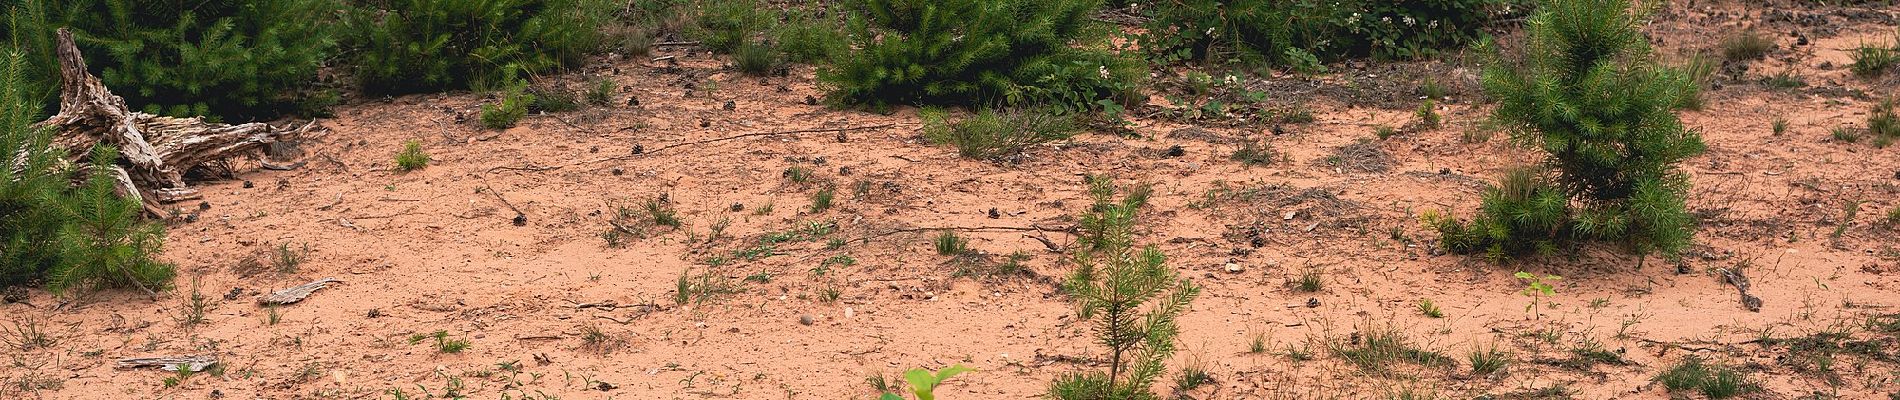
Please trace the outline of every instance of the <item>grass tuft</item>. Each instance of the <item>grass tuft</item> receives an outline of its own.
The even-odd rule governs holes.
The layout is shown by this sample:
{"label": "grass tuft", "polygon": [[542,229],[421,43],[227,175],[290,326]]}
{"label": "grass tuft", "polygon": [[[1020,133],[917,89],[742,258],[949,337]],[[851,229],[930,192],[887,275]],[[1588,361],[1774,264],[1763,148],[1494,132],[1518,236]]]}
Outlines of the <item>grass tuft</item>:
{"label": "grass tuft", "polygon": [[420,141],[416,140],[411,140],[404,143],[404,149],[395,156],[395,160],[399,169],[403,171],[411,171],[424,168],[431,160],[430,156],[422,149]]}

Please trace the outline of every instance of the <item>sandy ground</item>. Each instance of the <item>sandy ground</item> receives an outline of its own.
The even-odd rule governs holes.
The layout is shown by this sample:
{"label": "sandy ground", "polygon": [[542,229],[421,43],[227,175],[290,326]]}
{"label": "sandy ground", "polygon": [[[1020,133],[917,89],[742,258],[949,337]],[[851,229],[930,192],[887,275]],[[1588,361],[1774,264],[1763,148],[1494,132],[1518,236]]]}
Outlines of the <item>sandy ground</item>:
{"label": "sandy ground", "polygon": [[[1156,195],[1141,219],[1139,241],[1159,245],[1175,268],[1207,289],[1184,319],[1177,365],[1209,370],[1215,383],[1177,394],[1197,399],[1446,397],[1451,398],[1664,398],[1654,375],[1690,354],[1734,366],[1761,387],[1750,398],[1887,398],[1900,390],[1896,332],[1882,330],[1900,311],[1900,228],[1879,221],[1900,203],[1900,150],[1833,140],[1834,127],[1864,127],[1870,102],[1896,84],[1855,78],[1844,69],[1849,47],[1891,37],[1897,12],[1877,7],[1801,9],[1829,23],[1771,20],[1755,6],[1673,5],[1652,29],[1669,59],[1747,26],[1770,32],[1780,49],[1745,70],[1718,77],[1703,109],[1682,115],[1709,142],[1709,152],[1684,164],[1696,187],[1688,204],[1702,219],[1695,246],[1681,263],[1634,259],[1606,246],[1503,265],[1433,252],[1435,237],[1417,222],[1425,210],[1472,213],[1483,184],[1505,168],[1535,159],[1500,134],[1477,144],[1487,110],[1469,84],[1471,66],[1444,62],[1337,68],[1318,85],[1371,82],[1371,89],[1337,97],[1325,90],[1272,92],[1275,104],[1303,104],[1317,120],[1296,125],[1166,113],[1166,83],[1150,107],[1134,111],[1133,137],[1086,133],[1069,142],[1034,148],[1014,163],[975,161],[921,140],[915,109],[880,115],[805,104],[818,94],[809,67],[795,67],[787,77],[748,78],[726,68],[724,59],[672,49],[678,64],[609,58],[567,80],[607,77],[622,86],[612,106],[528,118],[518,127],[495,132],[475,126],[483,96],[455,93],[360,101],[342,107],[300,146],[301,169],[271,172],[239,159],[239,180],[203,182],[205,211],[171,226],[165,258],[181,268],[180,288],[156,299],[117,291],[64,299],[35,289],[23,303],[3,304],[10,339],[24,326],[46,331],[52,346],[6,346],[5,396],[33,398],[413,398],[827,399],[876,397],[865,377],[961,363],[976,368],[939,390],[946,399],[1034,398],[1059,374],[1095,369],[1101,352],[1054,283],[1073,266],[1038,238],[1060,247],[1074,240],[1060,229],[1087,206],[1085,173],[1153,185]],[[1390,328],[1457,365],[1363,368],[1344,362],[1331,349]],[[1408,126],[1422,75],[1453,88],[1438,104],[1446,125],[1375,140],[1374,126]],[[119,357],[215,354],[221,369],[166,382],[175,372],[113,367]],[[603,237],[622,206],[642,216],[649,200],[678,212],[679,229],[632,222],[615,248]],[[253,303],[258,294],[324,277],[343,281],[296,304],[266,309]],[[1515,271],[1563,276],[1534,319]],[[1279,163],[1248,167],[1228,157],[1246,141],[1264,141],[1285,154]],[[1472,374],[1465,355],[1495,346],[1515,358],[1503,374]],[[937,255],[930,242],[941,228],[959,228],[979,257]],[[1718,269],[1744,270],[1765,306],[1746,311]],[[417,172],[395,171],[392,156],[409,140],[419,140],[434,162]],[[679,305],[675,286],[684,274],[733,291]],[[1255,88],[1302,87],[1314,79],[1274,75],[1246,81]],[[1862,344],[1816,358],[1804,337]],[[1756,82],[1785,69],[1808,86],[1778,90]],[[993,264],[1017,251],[1028,274],[995,274]],[[469,343],[463,352],[444,353],[429,333]],[[1310,271],[1323,282],[1318,292],[1303,292],[1292,283]],[[811,198],[828,188],[836,192],[832,208],[814,211]],[[205,300],[202,322],[191,323],[193,284]],[[819,130],[682,145],[744,133]],[[1443,309],[1443,319],[1419,314],[1421,298]],[[1587,362],[1578,349],[1612,353],[1610,362]],[[293,265],[273,260],[281,246],[302,259]],[[1786,133],[1771,132],[1776,117],[1790,122]],[[793,166],[810,172],[803,183],[790,178]]]}

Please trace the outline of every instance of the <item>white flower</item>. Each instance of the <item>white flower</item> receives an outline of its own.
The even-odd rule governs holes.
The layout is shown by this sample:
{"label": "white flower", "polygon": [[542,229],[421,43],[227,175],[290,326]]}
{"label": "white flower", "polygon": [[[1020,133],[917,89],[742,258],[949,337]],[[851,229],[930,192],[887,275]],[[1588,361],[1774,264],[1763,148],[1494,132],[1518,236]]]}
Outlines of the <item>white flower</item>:
{"label": "white flower", "polygon": [[1403,23],[1408,26],[1416,26],[1416,20],[1408,15],[1403,18]]}
{"label": "white flower", "polygon": [[1387,17],[1382,17],[1381,20],[1384,23],[1390,24],[1391,23],[1391,19],[1388,15]]}
{"label": "white flower", "polygon": [[1439,24],[1439,20],[1433,20],[1428,24],[1429,28],[1434,29],[1438,28]]}
{"label": "white flower", "polygon": [[1099,66],[1098,73],[1102,79],[1106,79],[1110,78],[1110,74],[1108,70],[1105,65],[1103,66]]}

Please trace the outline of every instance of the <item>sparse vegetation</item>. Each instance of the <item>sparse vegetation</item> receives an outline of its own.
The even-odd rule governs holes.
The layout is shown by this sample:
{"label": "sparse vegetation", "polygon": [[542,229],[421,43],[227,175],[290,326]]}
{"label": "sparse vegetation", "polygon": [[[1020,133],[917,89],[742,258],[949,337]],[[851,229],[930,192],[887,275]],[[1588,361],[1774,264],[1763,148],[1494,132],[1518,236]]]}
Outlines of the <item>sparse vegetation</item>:
{"label": "sparse vegetation", "polygon": [[428,334],[418,333],[412,335],[407,339],[411,345],[420,343],[426,340],[433,340],[432,347],[436,349],[439,353],[448,354],[453,354],[463,352],[470,347],[471,343],[465,339],[458,339],[450,338],[450,334],[445,330],[438,330]]}
{"label": "sparse vegetation", "polygon": [[1475,347],[1467,355],[1467,361],[1474,374],[1481,376],[1491,376],[1505,370],[1512,358],[1511,354],[1500,349],[1495,344],[1487,347]]}
{"label": "sparse vegetation", "polygon": [[1072,116],[1064,115],[1050,109],[1016,109],[1001,111],[984,109],[969,117],[955,122],[948,122],[948,113],[941,109],[930,108],[920,113],[925,121],[924,137],[933,143],[954,145],[962,156],[976,159],[1002,161],[1021,154],[1030,147],[1049,142],[1068,139],[1079,129]]}
{"label": "sparse vegetation", "polygon": [[1424,349],[1413,343],[1408,335],[1396,326],[1366,322],[1355,327],[1355,340],[1331,340],[1328,345],[1333,353],[1349,363],[1364,370],[1375,371],[1383,370],[1393,364],[1401,362],[1430,367],[1445,366],[1455,366],[1455,361],[1439,352]]}
{"label": "sparse vegetation", "polygon": [[967,251],[967,240],[960,237],[952,230],[942,230],[935,238],[933,242],[937,254],[947,256],[961,255]]}
{"label": "sparse vegetation", "polygon": [[1697,392],[1711,399],[1726,399],[1745,393],[1753,387],[1742,373],[1724,365],[1710,364],[1695,356],[1689,356],[1681,360],[1654,378],[1655,381],[1661,383],[1670,393],[1687,392]]}
{"label": "sparse vegetation", "polygon": [[[936,400],[934,389],[954,376],[964,373],[974,371],[974,369],[957,364],[934,372],[920,368],[909,370],[904,374],[903,378],[915,400]],[[886,381],[882,375],[877,375],[868,380],[876,389],[882,393],[880,400],[903,400],[902,396],[893,392],[891,385]]]}
{"label": "sparse vegetation", "polygon": [[701,305],[713,300],[720,296],[738,293],[744,290],[741,286],[730,283],[726,278],[708,272],[695,276],[688,271],[682,271],[676,282],[674,297],[675,305]]}
{"label": "sparse vegetation", "polygon": [[1441,125],[1442,118],[1437,111],[1435,101],[1427,99],[1419,106],[1415,112],[1415,116],[1419,126],[1425,129],[1436,129]]}
{"label": "sparse vegetation", "polygon": [[1273,148],[1271,144],[1263,141],[1260,142],[1250,141],[1244,144],[1231,155],[1230,159],[1240,162],[1244,165],[1251,167],[1256,166],[1270,165],[1284,157],[1279,151]]}
{"label": "sparse vegetation", "polygon": [[831,208],[835,195],[835,189],[831,187],[825,187],[813,193],[811,200],[811,211],[815,213],[821,213]]}
{"label": "sparse vegetation", "polygon": [[1741,62],[1761,59],[1774,49],[1775,45],[1772,39],[1752,30],[1746,30],[1730,36],[1722,41],[1720,45],[1722,57],[1729,62]]}
{"label": "sparse vegetation", "polygon": [[1884,148],[1896,140],[1900,140],[1900,116],[1896,115],[1895,107],[1900,104],[1900,98],[1890,98],[1875,103],[1870,110],[1867,121],[1868,131],[1873,137],[1872,143],[1879,148]]}
{"label": "sparse vegetation", "polygon": [[1541,276],[1522,271],[1513,274],[1515,278],[1525,282],[1526,287],[1518,291],[1521,295],[1532,298],[1526,308],[1526,312],[1532,312],[1535,319],[1541,319],[1541,310],[1544,297],[1555,295],[1553,282],[1562,279],[1556,275],[1545,275]]}
{"label": "sparse vegetation", "polygon": [[1296,279],[1289,280],[1290,285],[1300,292],[1313,293],[1321,291],[1324,286],[1324,281],[1323,270],[1318,268],[1305,268]]}
{"label": "sparse vegetation", "polygon": [[1864,78],[1877,78],[1894,70],[1900,65],[1900,31],[1897,31],[1892,43],[1887,45],[1868,43],[1861,43],[1850,55],[1852,62],[1849,66],[1854,75]]}

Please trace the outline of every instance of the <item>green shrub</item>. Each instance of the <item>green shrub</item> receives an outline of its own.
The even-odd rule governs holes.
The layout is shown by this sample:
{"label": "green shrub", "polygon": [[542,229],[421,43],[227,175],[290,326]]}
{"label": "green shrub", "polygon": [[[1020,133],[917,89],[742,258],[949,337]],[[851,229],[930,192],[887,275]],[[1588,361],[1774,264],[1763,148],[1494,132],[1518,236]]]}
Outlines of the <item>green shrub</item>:
{"label": "green shrub", "polygon": [[753,76],[764,76],[770,74],[778,64],[779,53],[767,43],[758,43],[754,42],[744,44],[733,50],[734,66],[743,73]]}
{"label": "green shrub", "polygon": [[1165,6],[1143,8],[1150,20],[1143,25],[1147,33],[1137,36],[1137,43],[1161,63],[1194,60],[1217,63],[1236,62],[1253,65],[1285,65],[1308,73],[1323,70],[1322,62],[1354,57],[1413,58],[1435,55],[1441,49],[1455,48],[1483,37],[1481,29],[1516,0],[1289,0],[1184,0]]}
{"label": "green shrub", "polygon": [[[1475,239],[1448,224],[1439,224],[1449,250],[1482,250],[1495,258],[1526,249],[1543,248],[1544,241],[1569,238],[1621,241],[1638,255],[1658,251],[1672,258],[1693,237],[1693,221],[1683,201],[1690,182],[1673,164],[1702,152],[1705,147],[1698,133],[1686,129],[1674,113],[1695,85],[1689,74],[1651,62],[1647,39],[1638,28],[1647,12],[1632,12],[1627,2],[1615,0],[1546,0],[1527,24],[1527,41],[1518,54],[1499,59],[1486,69],[1483,81],[1486,92],[1498,101],[1494,118],[1517,127],[1513,135],[1544,150],[1554,179],[1549,182],[1562,190],[1577,207],[1564,216],[1537,184],[1516,189],[1529,189],[1535,210],[1513,202],[1510,195],[1487,196],[1483,214],[1473,225],[1480,227],[1513,226],[1526,229],[1487,229]],[[1541,217],[1532,224],[1517,218],[1497,220],[1531,210]],[[1498,237],[1532,231],[1548,232],[1530,238]]]}
{"label": "green shrub", "polygon": [[1150,386],[1166,371],[1166,363],[1175,350],[1174,339],[1179,329],[1176,319],[1199,293],[1200,288],[1189,281],[1178,277],[1173,268],[1166,265],[1166,256],[1152,245],[1136,251],[1133,239],[1135,218],[1151,192],[1144,186],[1129,190],[1120,201],[1114,199],[1117,189],[1109,179],[1090,177],[1090,192],[1096,203],[1082,216],[1075,258],[1079,266],[1063,287],[1079,304],[1079,317],[1092,323],[1096,341],[1107,349],[1107,370],[1063,375],[1051,384],[1049,396],[1062,400],[1159,399]]}
{"label": "green shrub", "polygon": [[529,105],[535,103],[535,96],[526,93],[519,89],[511,89],[501,94],[501,101],[497,104],[483,104],[480,118],[483,126],[492,129],[503,129],[512,127],[527,113]]}
{"label": "green shrub", "polygon": [[818,63],[827,61],[847,50],[847,44],[842,33],[844,27],[838,21],[798,10],[787,12],[786,22],[777,25],[771,32],[771,36],[782,55],[785,61],[797,63]]}
{"label": "green shrub", "polygon": [[116,150],[102,146],[91,154],[94,174],[80,187],[69,192],[62,206],[66,222],[60,232],[57,247],[61,253],[60,262],[45,276],[46,287],[55,292],[63,292],[73,289],[116,288],[138,288],[148,291],[160,291],[168,288],[176,273],[174,267],[150,257],[162,251],[164,225],[142,220],[143,204],[119,196],[115,191],[115,181],[104,172],[117,158]]}
{"label": "green shrub", "polygon": [[1721,43],[1721,49],[1724,59],[1730,62],[1736,62],[1761,59],[1776,47],[1773,40],[1753,30],[1748,30],[1729,37]]}
{"label": "green shrub", "polygon": [[923,136],[932,143],[954,145],[962,156],[986,160],[1001,160],[1020,154],[1030,146],[1070,138],[1078,129],[1073,116],[1059,114],[1048,110],[1019,110],[998,111],[985,109],[970,117],[956,122],[947,122],[947,112],[933,108],[922,111],[925,124]]}
{"label": "green shrub", "polygon": [[395,156],[395,158],[398,168],[403,171],[411,171],[420,169],[426,167],[430,160],[430,156],[422,149],[420,141],[415,140],[411,140],[404,143],[404,149]]}
{"label": "green shrub", "polygon": [[769,8],[757,0],[703,0],[698,2],[698,14],[691,35],[699,40],[708,49],[721,53],[731,53],[746,45],[754,42],[754,36],[767,31],[775,21],[772,15],[764,11]]}
{"label": "green shrub", "polygon": [[348,33],[352,73],[365,92],[377,94],[399,94],[458,89],[509,82],[525,73],[549,72],[579,65],[587,55],[601,48],[604,35],[601,26],[611,21],[614,2],[603,0],[359,0],[361,7],[346,14],[342,28]]}
{"label": "green shrub", "polygon": [[317,87],[319,69],[335,48],[333,17],[342,6],[337,0],[205,0],[186,3],[124,0],[18,0],[5,2],[8,16],[3,26],[12,43],[31,55],[30,97],[49,105],[55,100],[59,75],[53,40],[55,28],[70,27],[90,69],[135,109],[171,116],[206,115],[227,120],[269,119],[287,113],[316,114],[335,100],[334,95]]}
{"label": "green shrub", "polygon": [[819,80],[829,88],[827,96],[834,102],[882,108],[894,104],[933,105],[1010,105],[1032,103],[1052,103],[1078,109],[1098,106],[1100,100],[1132,101],[1135,82],[1147,72],[1136,63],[1103,49],[1107,28],[1091,18],[1100,6],[1099,0],[852,0],[846,4],[852,15],[846,31],[853,42],[848,51],[819,73]]}
{"label": "green shrub", "polygon": [[150,258],[161,250],[163,225],[141,220],[142,204],[115,195],[112,181],[103,172],[117,156],[110,148],[100,148],[92,154],[94,174],[78,188],[68,188],[70,172],[61,168],[59,158],[64,152],[51,147],[51,132],[37,126],[39,106],[26,80],[31,70],[23,54],[9,50],[0,61],[0,159],[12,160],[10,168],[0,168],[0,287],[39,283],[56,292],[97,287],[143,287],[150,290],[164,290],[175,275],[173,267]]}
{"label": "green shrub", "polygon": [[615,91],[619,86],[611,79],[602,77],[595,80],[589,85],[585,94],[586,101],[590,104],[598,106],[604,106],[610,104]]}
{"label": "green shrub", "polygon": [[65,182],[57,166],[59,154],[49,150],[51,131],[34,127],[40,107],[29,99],[34,95],[26,81],[28,65],[20,53],[7,51],[0,87],[0,159],[19,160],[17,168],[0,168],[0,241],[0,285],[9,286],[38,282],[60,259],[61,254],[55,246],[57,235],[66,223],[61,210],[53,205],[60,203]]}
{"label": "green shrub", "polygon": [[1424,222],[1441,234],[1441,245],[1447,251],[1463,254],[1481,254],[1494,261],[1504,261],[1512,256],[1533,252],[1544,254],[1555,253],[1560,241],[1569,237],[1571,213],[1568,196],[1537,168],[1516,168],[1506,173],[1497,185],[1489,187],[1484,191],[1481,211],[1467,223],[1429,211],[1423,214]]}
{"label": "green shrub", "polygon": [[579,109],[582,105],[581,94],[565,86],[555,83],[546,82],[529,85],[525,92],[532,97],[533,101],[529,103],[528,110],[539,112],[566,112]]}

